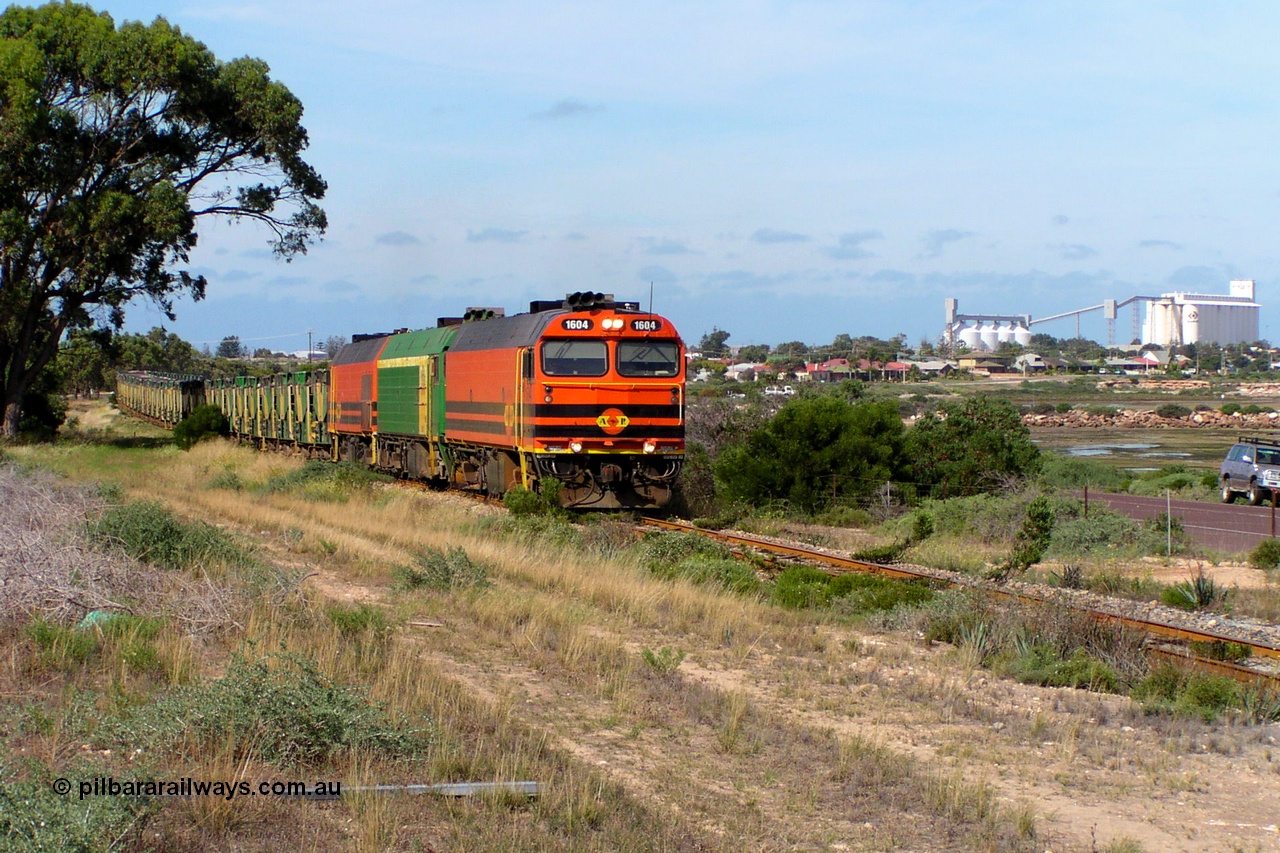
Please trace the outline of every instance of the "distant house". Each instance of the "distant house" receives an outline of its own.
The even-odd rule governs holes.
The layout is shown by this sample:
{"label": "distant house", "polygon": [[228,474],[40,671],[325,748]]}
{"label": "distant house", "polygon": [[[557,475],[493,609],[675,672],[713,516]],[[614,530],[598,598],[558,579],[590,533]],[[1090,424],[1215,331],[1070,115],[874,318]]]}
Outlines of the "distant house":
{"label": "distant house", "polygon": [[853,372],[848,359],[844,358],[834,358],[823,362],[806,364],[805,371],[812,381],[829,382],[850,378]]}
{"label": "distant house", "polygon": [[882,378],[888,381],[900,381],[905,382],[908,374],[913,366],[911,363],[902,361],[891,361],[884,364],[881,369]]}
{"label": "distant house", "polygon": [[970,353],[959,356],[958,361],[959,368],[984,375],[1006,373],[1009,369],[1007,363],[998,357],[990,354],[974,353]]}
{"label": "distant house", "polygon": [[927,376],[948,376],[956,370],[956,365],[949,361],[941,359],[930,359],[928,360],[919,360],[908,362],[914,366],[923,374]]}
{"label": "distant house", "polygon": [[[1139,374],[1159,373],[1168,370],[1171,354],[1167,351],[1148,350],[1140,353],[1135,356],[1120,358],[1106,358],[1106,365],[1107,370],[1118,373]],[[1185,356],[1178,355],[1172,357],[1176,366],[1184,366],[1190,362]]]}
{"label": "distant house", "polygon": [[1028,352],[1020,355],[1014,360],[1013,366],[1014,370],[1025,374],[1043,372],[1056,369],[1060,370],[1069,367],[1069,363],[1065,359],[1042,356],[1036,353]]}
{"label": "distant house", "polygon": [[754,363],[737,363],[729,366],[725,373],[725,378],[737,381],[754,381],[760,374],[765,373],[773,374],[773,370],[764,364]]}

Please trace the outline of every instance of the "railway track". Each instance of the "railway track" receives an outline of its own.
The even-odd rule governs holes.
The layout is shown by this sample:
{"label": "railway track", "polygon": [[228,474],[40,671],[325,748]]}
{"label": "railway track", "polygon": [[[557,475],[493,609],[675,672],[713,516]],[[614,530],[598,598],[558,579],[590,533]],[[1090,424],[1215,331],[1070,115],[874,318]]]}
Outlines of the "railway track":
{"label": "railway track", "polygon": [[[1120,603],[1107,607],[1094,606],[1064,597],[1060,591],[1039,590],[1028,584],[1000,586],[948,572],[913,566],[879,564],[833,554],[821,550],[745,534],[708,530],[684,523],[645,517],[643,525],[664,529],[697,534],[722,542],[735,549],[748,549],[817,566],[831,573],[860,572],[907,580],[920,580],[979,589],[991,595],[1037,605],[1051,604],[1071,607],[1088,613],[1096,619],[1142,632],[1149,637],[1148,652],[1162,659],[1245,682],[1262,683],[1280,687],[1280,641],[1259,640],[1243,632],[1168,622],[1124,612]],[[1220,660],[1197,654],[1190,649],[1193,642],[1213,645],[1232,644],[1248,650],[1247,664]]]}

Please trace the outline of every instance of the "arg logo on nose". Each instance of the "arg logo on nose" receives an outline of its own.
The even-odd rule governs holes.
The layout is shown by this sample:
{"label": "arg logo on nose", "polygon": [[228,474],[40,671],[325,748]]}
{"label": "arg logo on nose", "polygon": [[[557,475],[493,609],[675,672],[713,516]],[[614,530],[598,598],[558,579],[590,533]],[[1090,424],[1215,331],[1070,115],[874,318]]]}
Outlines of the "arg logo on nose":
{"label": "arg logo on nose", "polygon": [[620,410],[616,408],[607,408],[595,421],[606,435],[619,435],[629,424],[629,418]]}

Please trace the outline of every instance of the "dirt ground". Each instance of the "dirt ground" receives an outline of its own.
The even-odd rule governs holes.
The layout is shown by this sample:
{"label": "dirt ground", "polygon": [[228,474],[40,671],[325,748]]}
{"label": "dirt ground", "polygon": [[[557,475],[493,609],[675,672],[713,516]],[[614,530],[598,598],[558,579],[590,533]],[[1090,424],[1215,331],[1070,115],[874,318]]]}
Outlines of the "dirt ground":
{"label": "dirt ground", "polygon": [[[759,646],[744,654],[702,644],[693,636],[637,632],[622,636],[601,628],[601,636],[636,649],[669,645],[689,652],[678,670],[686,691],[702,686],[723,694],[744,696],[755,711],[809,732],[860,738],[931,771],[988,784],[1005,807],[1032,812],[1044,851],[1280,851],[1280,726],[1240,726],[1147,716],[1129,699],[1074,690],[1031,687],[993,678],[947,645],[928,645],[910,637],[837,628],[821,629],[810,657]],[[614,706],[576,674],[529,663],[498,648],[481,648],[460,639],[481,634],[457,614],[419,635],[425,649],[477,694],[519,703],[523,719],[586,764],[601,769],[638,796],[690,817],[713,834],[750,843],[787,839],[771,849],[887,850],[892,849],[954,849],[944,842],[917,847],[900,828],[883,824],[903,817],[890,809],[871,809],[864,814],[809,809],[797,800],[784,764],[766,748],[756,758],[763,775],[701,737],[674,707],[664,723]],[[348,600],[376,599],[384,592],[320,573],[311,582],[326,594]],[[820,774],[807,782],[816,788],[834,785]],[[743,829],[742,812],[753,814],[754,833]],[[839,792],[815,790],[814,796],[827,803]],[[689,782],[701,793],[690,801]]]}
{"label": "dirt ground", "polygon": [[1170,584],[1182,582],[1202,571],[1219,585],[1227,588],[1236,587],[1243,589],[1263,589],[1269,582],[1267,573],[1244,564],[1228,562],[1217,564],[1208,564],[1203,561],[1191,560],[1175,560],[1171,562],[1165,559],[1149,558],[1132,567],[1128,573],[1140,577],[1148,576],[1161,583]]}
{"label": "dirt ground", "polygon": [[[1156,851],[1280,851],[1280,725],[1257,726],[1146,715],[1130,699],[1067,689],[1033,687],[995,678],[948,644],[928,644],[918,637],[828,625],[814,628],[806,646],[778,646],[763,638],[731,643],[680,627],[676,620],[641,626],[580,598],[573,589],[536,588],[513,573],[493,580],[562,609],[590,608],[589,623],[600,643],[620,644],[637,656],[645,649],[678,649],[686,654],[671,677],[623,703],[601,690],[601,681],[534,646],[534,635],[496,637],[478,608],[440,606],[425,620],[409,619],[400,636],[478,697],[519,708],[520,722],[665,814],[679,815],[728,850],[968,850],[958,840],[932,835],[928,817],[874,797],[877,778],[850,777],[823,763],[817,745],[834,736],[870,744],[891,762],[956,781],[954,797],[987,785],[1000,807],[1026,815],[1040,849],[1057,853]],[[310,564],[307,586],[318,598],[398,605],[388,584]],[[346,550],[380,552],[387,544],[352,528],[341,504],[314,520],[315,535],[343,542]],[[706,699],[741,706],[759,734],[745,744],[726,743],[722,723],[711,723]],[[166,495],[209,519],[216,510],[205,490]],[[1209,566],[1215,580],[1244,587],[1257,574],[1242,566]],[[1188,566],[1144,566],[1181,581]],[[421,492],[423,506],[458,498]],[[265,520],[242,532],[261,539]]]}

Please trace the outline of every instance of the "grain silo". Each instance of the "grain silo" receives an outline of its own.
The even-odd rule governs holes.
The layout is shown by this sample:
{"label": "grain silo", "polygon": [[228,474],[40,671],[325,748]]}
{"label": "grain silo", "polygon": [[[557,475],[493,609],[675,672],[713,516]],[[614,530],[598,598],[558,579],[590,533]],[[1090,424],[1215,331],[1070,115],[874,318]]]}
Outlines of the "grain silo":
{"label": "grain silo", "polygon": [[1204,342],[1222,344],[1252,342],[1259,339],[1259,304],[1255,301],[1256,285],[1253,280],[1232,280],[1227,295],[1178,292],[1164,294],[1147,302],[1147,315],[1143,327],[1142,343],[1151,343],[1166,347]]}

